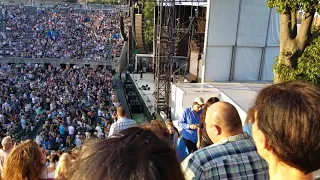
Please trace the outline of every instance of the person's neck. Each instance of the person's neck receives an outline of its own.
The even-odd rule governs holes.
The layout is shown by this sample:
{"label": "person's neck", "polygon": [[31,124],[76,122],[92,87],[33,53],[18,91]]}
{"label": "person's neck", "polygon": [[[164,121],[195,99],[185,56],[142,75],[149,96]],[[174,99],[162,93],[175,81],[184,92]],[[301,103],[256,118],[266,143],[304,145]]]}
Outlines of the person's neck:
{"label": "person's neck", "polygon": [[284,163],[277,160],[270,160],[269,162],[268,160],[269,168],[269,175],[270,180],[288,180],[286,179],[295,180],[313,180],[313,173],[306,174],[303,172]]}

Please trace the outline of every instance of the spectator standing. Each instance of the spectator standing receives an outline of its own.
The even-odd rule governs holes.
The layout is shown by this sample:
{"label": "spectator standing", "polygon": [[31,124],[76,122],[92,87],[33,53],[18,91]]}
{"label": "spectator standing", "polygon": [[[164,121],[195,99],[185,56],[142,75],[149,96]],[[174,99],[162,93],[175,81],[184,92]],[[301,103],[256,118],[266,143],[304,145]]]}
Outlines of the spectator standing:
{"label": "spectator standing", "polygon": [[283,179],[298,180],[302,179],[307,180],[314,180],[313,171],[320,169],[320,141],[319,137],[320,129],[320,88],[304,82],[295,81],[272,85],[263,89],[258,95],[253,107],[254,113],[252,113],[250,119],[254,119],[252,130],[253,137],[260,155],[268,162],[270,179],[273,180]]}
{"label": "spectator standing", "polygon": [[4,167],[3,176],[3,180],[26,180],[24,179],[40,180],[41,174],[42,173],[44,168],[45,168],[46,158],[45,156],[39,147],[35,142],[30,141],[26,141],[26,142],[14,148],[10,154]]}
{"label": "spectator standing", "polygon": [[186,179],[254,179],[269,179],[267,162],[259,156],[254,141],[247,133],[243,133],[242,128],[242,123],[239,115],[235,107],[229,103],[225,102],[217,102],[210,106],[207,111],[204,125],[207,131],[208,136],[214,144],[205,148],[203,148],[195,152],[183,161],[182,166]]}
{"label": "spectator standing", "polygon": [[202,112],[202,108],[204,104],[204,100],[200,97],[196,97],[194,100],[192,107],[186,108],[183,113],[182,117],[179,120],[178,124],[182,130],[182,138],[187,148],[189,153],[194,153],[197,149],[196,145],[197,139],[197,130],[200,120],[200,116]]}
{"label": "spectator standing", "polygon": [[219,99],[216,97],[213,97],[209,98],[203,108],[203,110],[201,114],[199,126],[197,130],[198,135],[197,144],[197,148],[199,149],[210,145],[213,144],[209,137],[208,136],[206,132],[206,130],[203,125],[205,120],[207,108],[213,104],[213,103],[218,102],[219,102]]}

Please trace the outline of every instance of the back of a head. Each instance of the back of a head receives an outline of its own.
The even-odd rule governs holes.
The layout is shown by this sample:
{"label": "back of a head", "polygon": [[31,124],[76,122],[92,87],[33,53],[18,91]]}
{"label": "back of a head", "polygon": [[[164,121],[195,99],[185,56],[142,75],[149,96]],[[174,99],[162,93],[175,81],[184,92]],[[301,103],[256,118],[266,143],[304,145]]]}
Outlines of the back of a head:
{"label": "back of a head", "polygon": [[158,136],[158,137],[167,142],[170,143],[170,134],[168,132],[167,128],[166,128],[164,123],[159,121],[160,120],[153,120],[149,123],[147,123],[140,126],[145,129],[150,130]]}
{"label": "back of a head", "polygon": [[68,153],[64,153],[60,156],[59,160],[59,164],[55,172],[55,178],[61,178],[68,179],[70,174],[71,163],[71,159],[69,154]]}
{"label": "back of a head", "polygon": [[276,84],[263,89],[259,94],[253,107],[255,109],[257,116],[257,124],[259,128],[267,138],[267,145],[273,149],[273,152],[279,160],[306,173],[307,174],[320,168],[320,142],[319,138],[320,126],[320,89],[313,85],[298,81],[294,81],[278,84]]}
{"label": "back of a head", "polygon": [[206,119],[208,118],[209,120],[214,121],[214,123],[222,128],[222,133],[231,135],[239,133],[242,129],[242,122],[238,113],[238,112],[235,107],[231,104],[227,102],[220,102],[222,101],[212,104],[207,110]]}
{"label": "back of a head", "polygon": [[117,106],[117,115],[120,117],[125,117],[126,115],[125,109],[123,107],[119,106],[118,108]]}
{"label": "back of a head", "polygon": [[178,159],[177,159],[175,150],[165,141],[160,138],[150,130],[139,127],[132,127],[122,131],[115,137],[85,144],[83,146],[81,150],[80,155],[76,161],[75,165],[72,169],[72,175],[71,180],[82,180],[89,179],[93,180],[108,179],[119,179],[142,180],[147,180],[151,179],[156,180],[165,179],[169,180],[184,179]]}
{"label": "back of a head", "polygon": [[6,136],[6,137],[2,139],[1,144],[3,146],[4,150],[8,150],[8,149],[12,148],[12,140],[10,136]]}
{"label": "back of a head", "polygon": [[4,170],[2,175],[4,180],[10,180],[15,179],[13,180],[35,179],[39,179],[43,168],[44,168],[44,164],[40,163],[43,157],[43,155],[38,146],[35,142],[26,142],[14,148],[12,152],[10,154],[5,164]]}
{"label": "back of a head", "polygon": [[216,97],[213,97],[209,98],[203,108],[203,110],[201,114],[201,117],[200,117],[202,121],[204,121],[206,114],[206,110],[207,112],[208,107],[215,103],[221,101]]}

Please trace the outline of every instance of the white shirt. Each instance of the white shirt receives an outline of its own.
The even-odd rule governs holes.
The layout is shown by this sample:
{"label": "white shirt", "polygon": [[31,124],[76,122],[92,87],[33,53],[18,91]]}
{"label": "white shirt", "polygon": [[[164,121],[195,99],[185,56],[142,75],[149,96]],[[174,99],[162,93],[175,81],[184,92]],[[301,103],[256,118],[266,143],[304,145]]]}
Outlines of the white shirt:
{"label": "white shirt", "polygon": [[43,139],[41,135],[37,135],[36,138],[36,140],[35,140],[38,145],[41,145],[43,141]]}
{"label": "white shirt", "polygon": [[69,126],[68,129],[69,134],[71,135],[75,134],[74,133],[75,128],[73,126]]}
{"label": "white shirt", "polygon": [[99,133],[102,133],[102,130],[100,126],[96,126],[95,130]]}
{"label": "white shirt", "polygon": [[81,140],[77,138],[75,141],[75,143],[76,147],[80,147],[82,142],[81,141]]}
{"label": "white shirt", "polygon": [[102,115],[102,111],[100,110],[98,110],[98,116],[101,117]]}

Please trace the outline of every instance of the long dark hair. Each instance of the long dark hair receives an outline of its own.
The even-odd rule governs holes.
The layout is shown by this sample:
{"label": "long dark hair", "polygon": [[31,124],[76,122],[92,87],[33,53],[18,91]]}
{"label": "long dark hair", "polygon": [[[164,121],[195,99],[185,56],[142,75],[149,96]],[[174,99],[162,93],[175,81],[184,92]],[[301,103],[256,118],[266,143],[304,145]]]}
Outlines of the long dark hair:
{"label": "long dark hair", "polygon": [[203,108],[203,110],[200,117],[202,123],[203,122],[204,122],[206,115],[207,108],[211,105],[217,102],[219,102],[219,99],[216,97],[212,97],[210,98],[209,98]]}
{"label": "long dark hair", "polygon": [[179,161],[177,159],[175,150],[164,140],[160,138],[150,130],[139,127],[134,127],[124,130],[110,138],[84,144],[72,170],[72,175],[71,180],[84,180],[89,179],[93,180],[108,179],[116,180],[119,179],[142,180],[163,180],[161,179],[171,180],[184,179],[184,176],[181,170]]}

